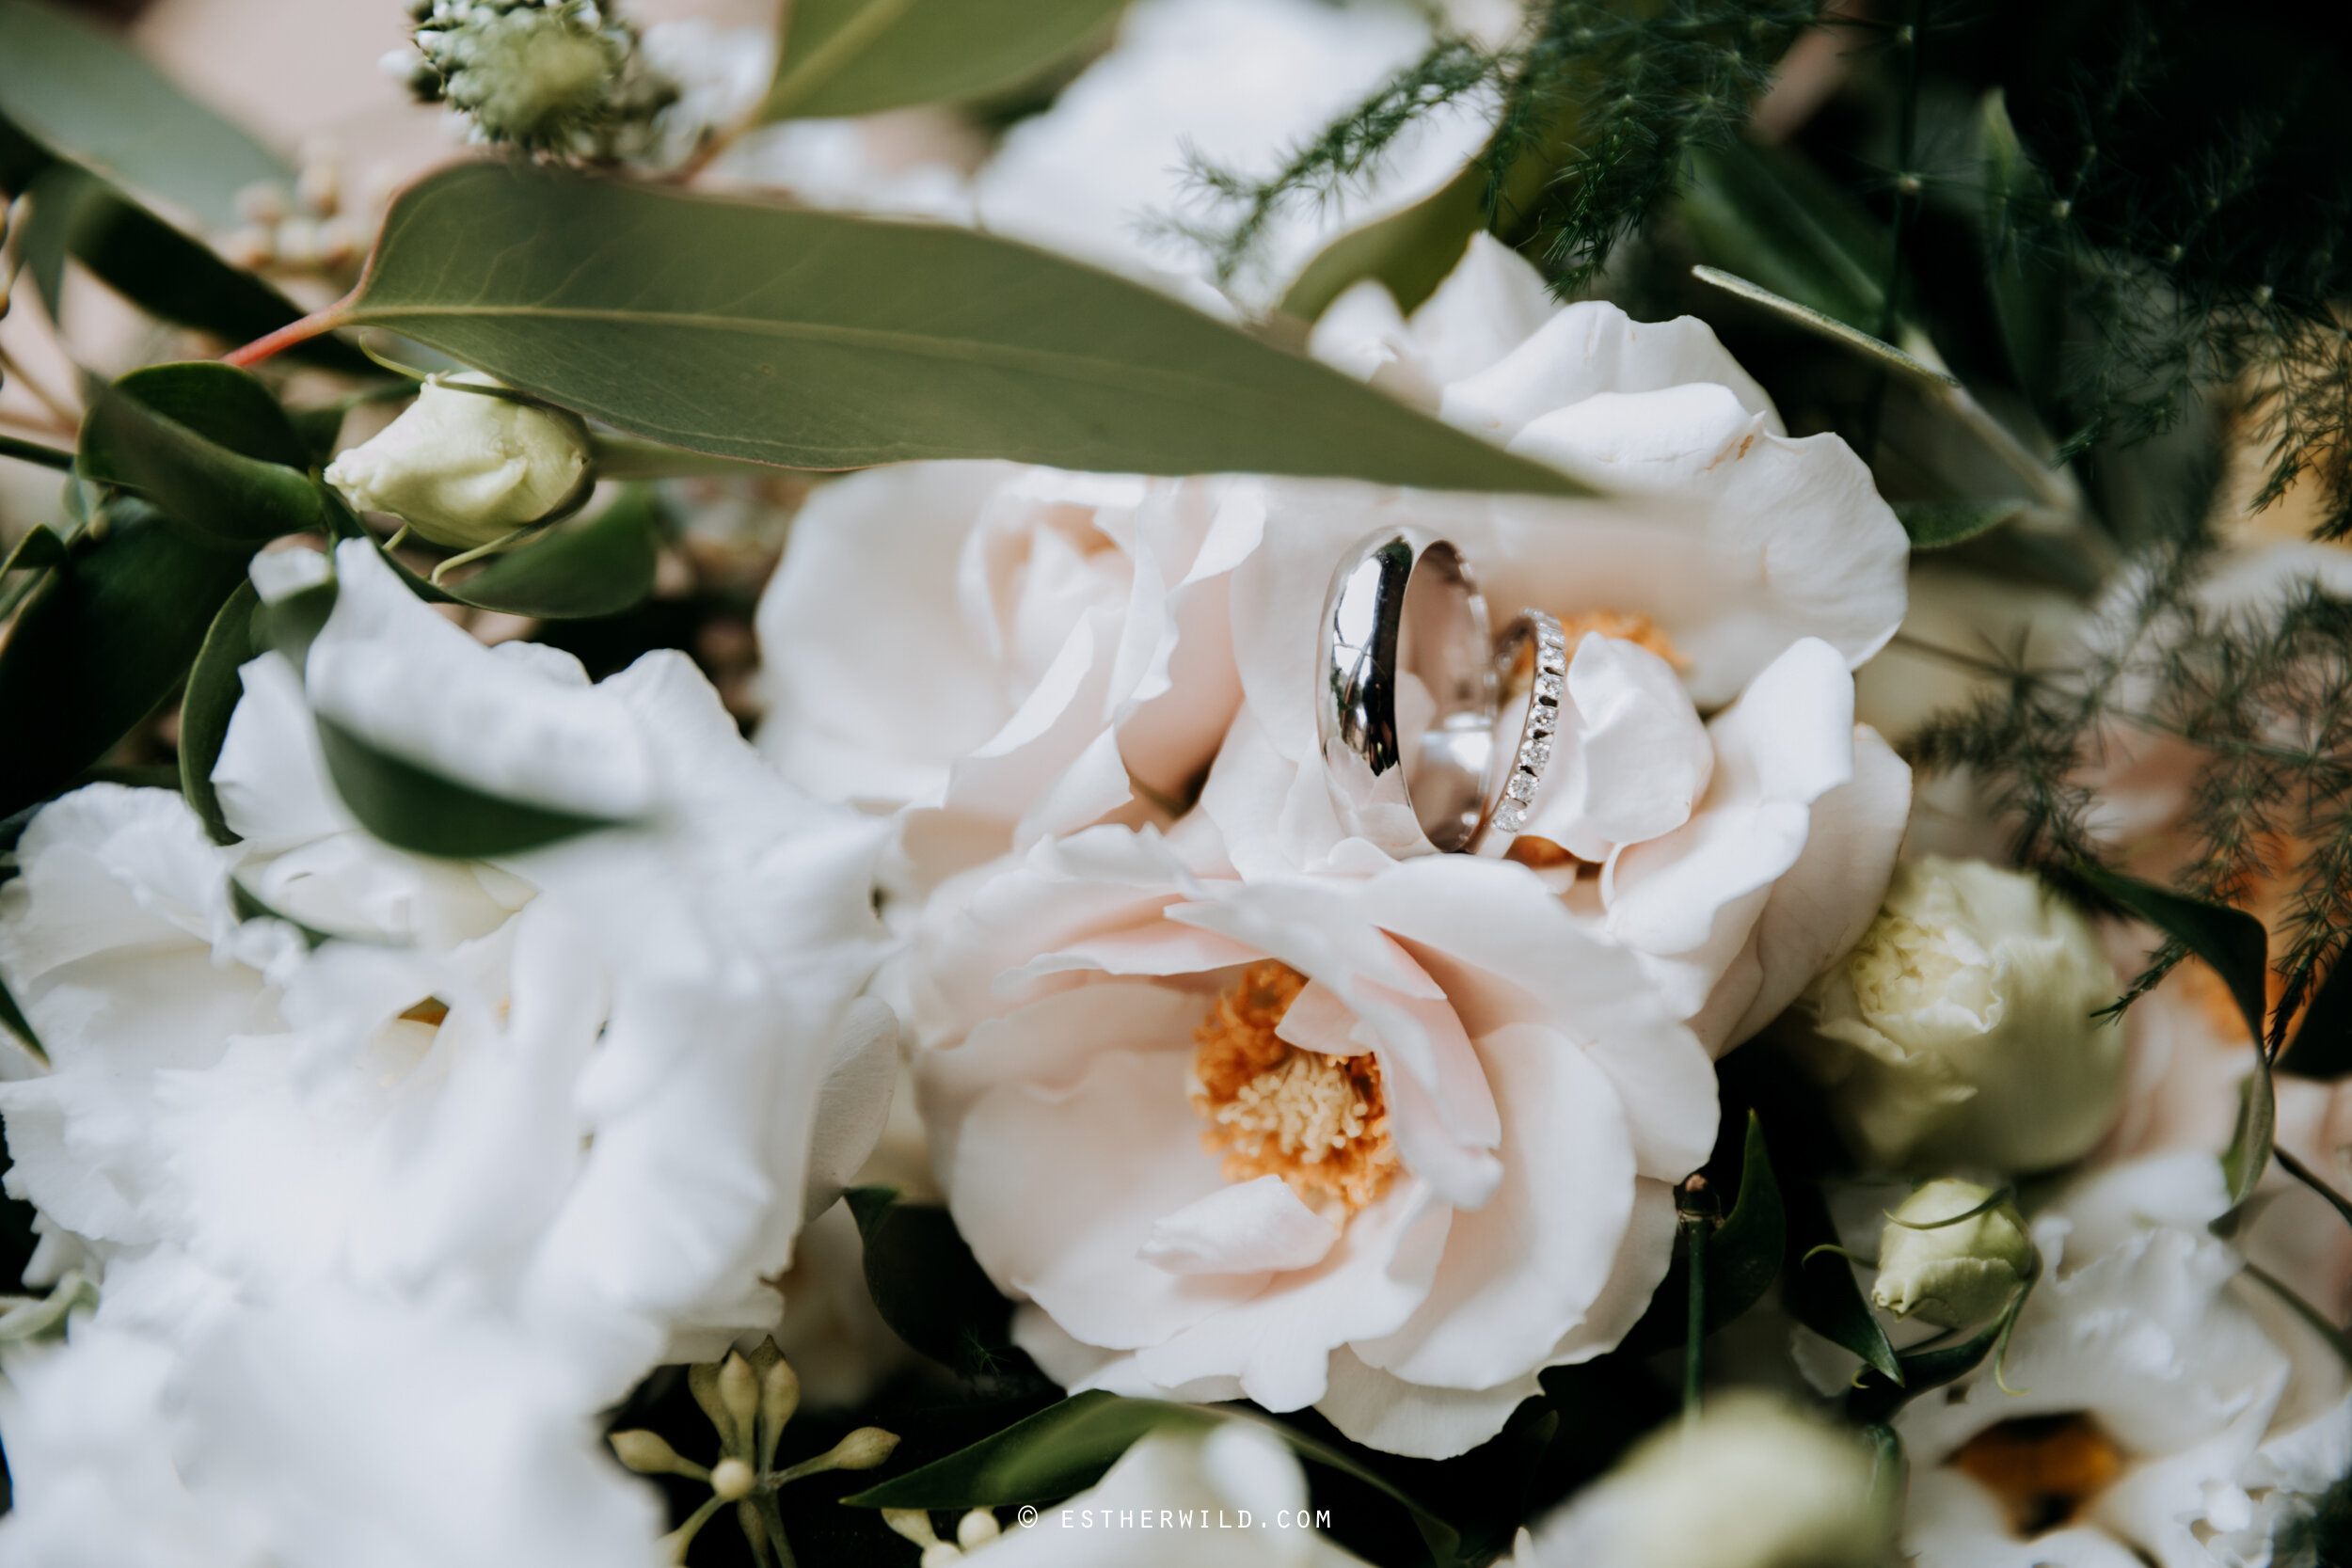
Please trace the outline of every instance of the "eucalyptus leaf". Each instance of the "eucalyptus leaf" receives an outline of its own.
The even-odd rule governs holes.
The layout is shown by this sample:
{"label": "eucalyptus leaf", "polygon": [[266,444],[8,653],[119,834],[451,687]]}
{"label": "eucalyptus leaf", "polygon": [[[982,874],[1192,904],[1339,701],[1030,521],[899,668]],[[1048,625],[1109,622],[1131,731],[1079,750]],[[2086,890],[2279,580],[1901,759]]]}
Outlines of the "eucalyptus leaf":
{"label": "eucalyptus leaf", "polygon": [[1903,1354],[1899,1358],[1901,1377],[1893,1379],[1878,1369],[1867,1369],[1859,1375],[1846,1403],[1849,1416],[1860,1424],[1884,1420],[1910,1400],[1963,1377],[1979,1366],[2000,1342],[2008,1323],[2004,1317],[1956,1341]]}
{"label": "eucalyptus leaf", "polygon": [[316,723],[328,773],[343,804],[367,832],[392,847],[420,854],[456,859],[483,859],[523,852],[597,830],[627,825],[620,821],[489,795],[384,751],[338,722],[321,715]]}
{"label": "eucalyptus leaf", "polygon": [[[250,548],[274,537],[295,532],[330,531],[342,505],[322,483],[286,463],[248,454],[225,441],[257,444],[299,463],[308,455],[276,403],[246,372],[211,362],[153,367],[109,386],[92,383],[81,439],[81,471],[88,479],[139,492],[173,521],[222,548]],[[182,418],[203,421],[206,431],[194,428]],[[165,413],[159,403],[183,418]]]}
{"label": "eucalyptus leaf", "polygon": [[183,796],[201,819],[214,843],[226,846],[240,840],[225,821],[212,778],[234,709],[242,694],[241,669],[253,656],[251,624],[259,600],[249,578],[228,598],[212,623],[191,668],[182,704],[178,750],[179,785]]}
{"label": "eucalyptus leaf", "polygon": [[1052,1502],[1091,1487],[1137,1440],[1163,1429],[1208,1430],[1219,1417],[1199,1406],[1128,1398],[1095,1389],[1077,1394],[946,1457],[843,1498],[848,1506],[951,1510]]}
{"label": "eucalyptus leaf", "polygon": [[1692,268],[1692,275],[1702,281],[1770,311],[1795,325],[1939,392],[1961,385],[1954,377],[1875,336],[1812,307],[1788,298],[1750,280],[1703,263]]}
{"label": "eucalyptus leaf", "polygon": [[1587,494],[1586,486],[1408,408],[1312,360],[1284,352],[1139,285],[1024,245],[959,229],[767,207],[507,164],[462,164],[414,185],[394,204],[360,290],[306,327],[388,325],[548,400],[628,432],[694,451],[796,467],[838,467],[919,459],[995,456],[1066,467],[1170,474],[1233,471],[1343,476],[1438,489]]}
{"label": "eucalyptus leaf", "polygon": [[1941,549],[1965,543],[2028,514],[2034,503],[2021,499],[1980,502],[1904,501],[1893,503],[1893,511],[1908,533],[1914,552]]}
{"label": "eucalyptus leaf", "polygon": [[[62,261],[69,255],[135,305],[164,321],[211,334],[234,346],[264,336],[298,320],[303,311],[263,279],[230,265],[208,246],[182,233],[87,172],[62,161],[44,169],[29,185],[25,227],[28,270],[40,289],[53,320],[60,319]],[[288,354],[296,360],[349,374],[376,376],[376,367],[348,344],[328,336],[297,344]]]}
{"label": "eucalyptus leaf", "polygon": [[1817,1184],[1798,1180],[1783,1190],[1787,1219],[1787,1249],[1781,1297],[1792,1316],[1816,1333],[1857,1355],[1881,1377],[1899,1386],[1906,1375],[1879,1321],[1865,1299],[1843,1255],[1815,1249],[1837,1244],[1838,1238],[1827,1206]]}
{"label": "eucalyptus leaf", "polygon": [[558,525],[537,538],[492,559],[480,572],[456,583],[441,585],[439,592],[452,600],[483,609],[546,619],[586,618],[618,613],[636,605],[651,592],[658,562],[658,502],[650,489],[633,485],[595,516]]}
{"label": "eucalyptus leaf", "polygon": [[844,1196],[860,1232],[867,1290],[883,1321],[911,1347],[969,1378],[998,1372],[1009,1356],[1017,1355],[1009,1338],[1012,1303],[1001,1294],[979,1267],[945,1208],[900,1202],[894,1189],[863,1186]]}
{"label": "eucalyptus leaf", "polygon": [[862,115],[911,105],[968,100],[1020,84],[1072,53],[1101,31],[1126,0],[787,0],[782,52],[759,120]]}
{"label": "eucalyptus leaf", "polygon": [[0,577],[21,570],[36,570],[56,565],[65,560],[68,552],[65,541],[46,524],[36,524],[20,538],[4,562],[0,562]]}
{"label": "eucalyptus leaf", "polygon": [[182,535],[144,502],[112,502],[102,514],[102,522],[72,542],[65,561],[50,569],[27,600],[0,655],[0,815],[22,810],[69,784],[170,695],[191,664],[221,604],[245,581],[245,557],[204,547]]}
{"label": "eucalyptus leaf", "polygon": [[194,100],[119,39],[38,0],[0,0],[0,114],[52,152],[87,166],[119,185],[185,211],[204,226],[226,231],[241,222],[236,198],[245,187],[266,181],[291,186],[294,172],[253,135]]}

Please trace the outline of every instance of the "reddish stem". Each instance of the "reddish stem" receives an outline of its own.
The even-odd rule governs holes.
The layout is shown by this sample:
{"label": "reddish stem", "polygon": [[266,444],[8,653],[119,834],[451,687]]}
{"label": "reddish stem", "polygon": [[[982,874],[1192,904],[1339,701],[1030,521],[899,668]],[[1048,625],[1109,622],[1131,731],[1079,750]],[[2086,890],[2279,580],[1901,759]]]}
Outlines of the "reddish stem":
{"label": "reddish stem", "polygon": [[303,317],[222,356],[223,362],[241,368],[249,368],[283,350],[326,334],[343,325],[343,319],[339,313],[345,302],[340,300],[336,305]]}

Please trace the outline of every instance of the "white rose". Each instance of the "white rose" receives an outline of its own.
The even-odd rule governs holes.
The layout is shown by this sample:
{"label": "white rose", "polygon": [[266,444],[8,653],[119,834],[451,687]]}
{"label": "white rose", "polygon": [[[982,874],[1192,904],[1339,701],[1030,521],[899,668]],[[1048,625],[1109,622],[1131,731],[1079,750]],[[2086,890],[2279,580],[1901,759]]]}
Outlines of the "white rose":
{"label": "white rose", "polygon": [[1808,1051],[1830,1087],[1832,1106],[1866,1158],[1881,1167],[1969,1164],[2016,1171],[2048,1169],[2086,1154],[2114,1119],[2123,1088],[2124,1036],[2115,1021],[2093,1016],[2114,1001],[2120,984],[2093,927],[2027,874],[1930,856],[1898,868],[1883,911],[1853,951],[1807,992],[1804,1006],[1817,1042]]}
{"label": "white rose", "polygon": [[324,476],[356,510],[389,512],[432,542],[462,549],[486,545],[550,515],[577,492],[586,475],[589,454],[585,429],[575,417],[541,405],[459,388],[498,386],[488,376],[470,373],[423,383],[410,407],[369,441],[336,455]]}
{"label": "white rose", "polygon": [[1891,1212],[1880,1238],[1872,1303],[1898,1318],[1918,1317],[1922,1322],[1948,1328],[1975,1327],[1997,1318],[2033,1270],[2034,1253],[2021,1218],[2010,1202],[1987,1207],[1994,1196],[1990,1189],[1963,1180],[1943,1179],[1925,1183]]}
{"label": "white rose", "polygon": [[1346,295],[1316,328],[1315,352],[1501,443],[1593,480],[1613,494],[1584,502],[1445,496],[1288,479],[1268,483],[1263,542],[1233,573],[1232,623],[1247,720],[1268,755],[1247,768],[1252,789],[1203,800],[1244,869],[1316,868],[1348,854],[1304,795],[1322,788],[1313,707],[1320,591],[1342,554],[1372,526],[1409,523],[1455,541],[1499,614],[1528,605],[1558,614],[1575,643],[1560,735],[1527,828],[1557,890],[1635,952],[1670,1003],[1717,1052],[1754,1034],[1862,933],[1882,896],[1909,809],[1909,771],[1873,732],[1853,722],[1851,668],[1879,649],[1902,618],[1907,540],[1858,459],[1833,436],[1788,440],[1760,390],[1697,321],[1637,324],[1604,303],[1553,307],[1532,266],[1483,239],[1408,324],[1375,283]]}
{"label": "white rose", "polygon": [[1660,1002],[1635,959],[1565,908],[1525,868],[1458,856],[1424,858],[1356,875],[1247,880],[1219,870],[1214,830],[1197,815],[1170,840],[1104,826],[970,875],[933,899],[914,963],[918,1081],[937,1172],[960,1228],[995,1283],[1022,1301],[1015,1336],[1065,1386],[1192,1399],[1249,1398],[1278,1412],[1313,1405],[1358,1441],[1425,1457],[1458,1453],[1494,1434],[1548,1365],[1585,1360],[1613,1347],[1641,1315],[1669,1259],[1673,1184],[1705,1159],[1715,1131],[1715,1084],[1706,1053]]}
{"label": "white rose", "polygon": [[[0,895],[0,969],[52,1051],[51,1072],[0,1088],[21,1192],[110,1259],[142,1245],[179,1245],[260,1300],[330,1276],[403,1300],[460,1289],[563,1348],[587,1410],[622,1394],[660,1357],[700,1355],[776,1321],[778,1297],[759,1281],[787,1266],[805,1210],[828,1202],[880,1134],[896,1025],[880,1005],[852,999],[883,949],[869,894],[882,826],[807,801],[769,773],[690,663],[657,654],[598,687],[548,649],[485,648],[402,588],[369,544],[340,550],[336,610],[309,650],[307,689],[278,655],[254,661],[216,774],[225,814],[245,842],[215,851],[175,795],[86,789],[38,816],[22,846],[26,876]],[[326,782],[310,720],[313,705],[382,748],[479,788],[642,819],[642,828],[605,831],[488,864],[421,863],[359,833]],[[282,927],[226,919],[230,866],[250,888],[308,922],[355,936],[303,956]]]}
{"label": "white rose", "polygon": [[1257,544],[1262,510],[1250,483],[1075,474],[994,463],[930,463],[878,469],[836,482],[817,493],[796,521],[791,547],[757,611],[771,713],[759,739],[787,778],[813,793],[874,807],[915,806],[903,839],[918,886],[1048,834],[1067,833],[1135,805],[1137,791],[1165,800],[1188,793],[1216,752],[1240,697],[1228,628],[1227,584],[1231,566]]}
{"label": "white rose", "polygon": [[1602,1563],[1635,1568],[1873,1568],[1882,1561],[1886,1525],[1872,1503],[1873,1457],[1854,1437],[1763,1394],[1737,1392],[1709,1399],[1695,1428],[1665,1427],[1643,1441],[1614,1469],[1531,1532],[1522,1532],[1513,1568],[1582,1568]]}
{"label": "white rose", "polygon": [[1911,1463],[1903,1548],[1921,1568],[1976,1568],[1992,1563],[2152,1561],[2176,1568],[2266,1560],[2258,1545],[2240,1556],[2216,1552],[2215,1537],[2244,1537],[2261,1513],[2292,1513],[2296,1499],[2276,1493],[2258,1501],[2249,1493],[2307,1470],[2280,1441],[2322,1419],[2344,1390],[2342,1367],[2284,1307],[2240,1279],[2241,1261],[2205,1227],[2228,1205],[2217,1165],[2208,1155],[2185,1153],[2112,1167],[2078,1180],[2032,1223],[2033,1239],[2050,1267],[2021,1313],[2000,1376],[1989,1362],[1948,1388],[1909,1402],[1894,1421]]}

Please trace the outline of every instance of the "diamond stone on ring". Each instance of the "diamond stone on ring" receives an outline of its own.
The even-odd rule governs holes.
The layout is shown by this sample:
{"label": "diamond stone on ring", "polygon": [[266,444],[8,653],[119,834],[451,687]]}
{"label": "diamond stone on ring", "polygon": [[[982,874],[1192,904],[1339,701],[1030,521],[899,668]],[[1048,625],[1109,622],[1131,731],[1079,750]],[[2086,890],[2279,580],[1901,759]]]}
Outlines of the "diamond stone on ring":
{"label": "diamond stone on ring", "polygon": [[1519,666],[1523,651],[1532,645],[1532,677],[1517,751],[1489,797],[1486,810],[1467,847],[1470,852],[1489,858],[1504,855],[1521,830],[1551,758],[1568,660],[1566,639],[1559,621],[1548,612],[1528,608],[1518,614],[1497,641],[1495,672],[1498,684],[1509,686]]}
{"label": "diamond stone on ring", "polygon": [[1488,611],[1457,548],[1422,530],[1397,526],[1368,535],[1336,567],[1323,613],[1317,718],[1326,779],[1341,830],[1399,857],[1463,849],[1485,816],[1493,759],[1496,693]]}

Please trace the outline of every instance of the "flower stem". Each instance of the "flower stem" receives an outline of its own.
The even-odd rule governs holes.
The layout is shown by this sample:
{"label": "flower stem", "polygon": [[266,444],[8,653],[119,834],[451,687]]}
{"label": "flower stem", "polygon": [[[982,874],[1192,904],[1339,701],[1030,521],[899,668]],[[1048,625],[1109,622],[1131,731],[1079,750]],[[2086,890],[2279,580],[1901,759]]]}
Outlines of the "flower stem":
{"label": "flower stem", "polygon": [[1711,1226],[1708,1215],[1686,1211],[1679,1216],[1687,1245],[1688,1287],[1682,1410],[1685,1432],[1695,1428],[1701,1414],[1706,1322],[1707,1247]]}
{"label": "flower stem", "polygon": [[348,296],[334,305],[301,318],[223,356],[222,362],[240,368],[249,368],[286,349],[324,335],[345,325],[343,310],[349,301]]}
{"label": "flower stem", "polygon": [[61,471],[70,470],[75,459],[72,452],[21,439],[0,433],[0,456],[36,464]]}

